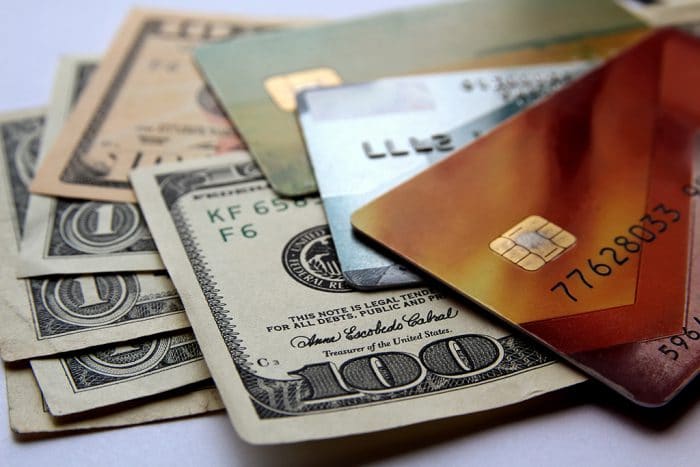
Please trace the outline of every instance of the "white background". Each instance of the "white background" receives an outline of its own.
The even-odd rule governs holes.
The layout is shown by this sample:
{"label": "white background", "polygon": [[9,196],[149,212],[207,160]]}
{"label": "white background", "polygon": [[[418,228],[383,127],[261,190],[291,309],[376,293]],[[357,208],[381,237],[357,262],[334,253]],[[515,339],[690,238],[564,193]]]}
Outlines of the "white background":
{"label": "white background", "polygon": [[[700,382],[690,386],[672,406],[662,410],[645,410],[636,408],[594,382],[513,407],[476,416],[464,416],[381,433],[329,441],[278,447],[253,447],[240,440],[223,414],[210,415],[191,419],[31,441],[19,441],[8,428],[6,401],[0,395],[0,465],[10,465],[308,465],[374,463],[386,465],[478,465],[482,466],[543,465],[589,466],[594,465],[638,466],[643,465],[700,465],[700,406],[696,400]],[[106,48],[114,31],[132,3],[127,0],[96,1],[92,0],[0,0],[0,111],[45,104],[49,97],[55,65],[60,54],[99,53]],[[147,5],[252,15],[320,17],[344,17],[430,2],[424,0],[297,0],[241,1],[189,0],[151,1]],[[0,383],[0,392],[4,394],[4,377]]]}

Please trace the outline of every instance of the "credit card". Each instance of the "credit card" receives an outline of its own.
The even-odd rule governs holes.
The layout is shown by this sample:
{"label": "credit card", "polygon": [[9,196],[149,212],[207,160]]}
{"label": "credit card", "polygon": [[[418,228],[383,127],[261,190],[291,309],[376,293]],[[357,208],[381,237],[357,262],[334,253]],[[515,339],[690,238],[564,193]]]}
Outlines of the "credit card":
{"label": "credit card", "polygon": [[280,195],[297,196],[317,191],[315,182],[295,116],[295,93],[313,87],[363,82],[389,76],[586,59],[605,56],[634,41],[647,31],[642,22],[610,0],[469,0],[388,13],[359,19],[252,36],[200,47],[195,52],[195,60],[272,186]]}
{"label": "credit card", "polygon": [[[686,312],[697,308],[698,285],[690,280],[691,251],[696,251],[692,216],[693,158],[697,156],[700,102],[700,41],[678,31],[661,30],[549,98],[528,109],[480,139],[353,213],[352,225],[409,261],[543,342],[634,401],[651,407],[667,402],[697,370],[699,358],[682,358],[670,339],[651,353],[641,341],[684,333],[694,316]],[[671,383],[659,375],[672,372],[677,378]]]}
{"label": "credit card", "polygon": [[[363,290],[418,284],[422,279],[402,264],[390,259],[358,240],[352,231],[350,220],[352,212],[384,192],[492,128],[524,107],[535,98],[552,92],[591,66],[586,62],[569,63],[389,78],[363,84],[349,85],[305,91],[298,95],[299,121],[313,167],[344,277],[351,287]],[[458,122],[466,122],[451,130]]]}

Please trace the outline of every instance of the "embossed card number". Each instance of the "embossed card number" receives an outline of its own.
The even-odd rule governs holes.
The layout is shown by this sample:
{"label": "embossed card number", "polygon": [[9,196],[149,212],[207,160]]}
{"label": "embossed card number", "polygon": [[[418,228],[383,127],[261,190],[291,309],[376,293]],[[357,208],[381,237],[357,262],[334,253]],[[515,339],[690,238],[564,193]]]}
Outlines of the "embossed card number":
{"label": "embossed card number", "polygon": [[345,362],[337,369],[329,362],[309,365],[289,373],[303,378],[309,384],[310,392],[306,400],[316,400],[351,395],[360,392],[376,392],[393,391],[418,384],[426,378],[426,371],[445,378],[460,378],[472,376],[488,371],[498,365],[504,357],[503,347],[496,339],[481,335],[463,335],[457,337],[435,341],[422,348],[418,357],[404,352],[386,352],[354,358]]}
{"label": "embossed card number", "polygon": [[[613,242],[618,248],[606,246],[599,250],[599,256],[609,258],[615,266],[602,262],[597,262],[592,259],[586,260],[590,271],[599,276],[610,276],[614,271],[613,267],[619,267],[628,262],[630,256],[622,256],[626,254],[639,254],[644,244],[654,242],[659,234],[663,233],[668,229],[669,223],[677,223],[682,216],[678,210],[666,207],[663,202],[653,208],[653,214],[645,214],[640,219],[641,224],[634,224],[627,229],[628,236],[624,235],[616,236]],[[575,268],[567,274],[566,279],[578,278],[581,283],[590,290],[595,287],[580,268]],[[560,291],[571,301],[578,302],[578,298],[570,290],[563,280],[551,287],[550,292]],[[652,228],[646,228],[644,224],[648,225]],[[660,215],[664,219],[658,218]]]}

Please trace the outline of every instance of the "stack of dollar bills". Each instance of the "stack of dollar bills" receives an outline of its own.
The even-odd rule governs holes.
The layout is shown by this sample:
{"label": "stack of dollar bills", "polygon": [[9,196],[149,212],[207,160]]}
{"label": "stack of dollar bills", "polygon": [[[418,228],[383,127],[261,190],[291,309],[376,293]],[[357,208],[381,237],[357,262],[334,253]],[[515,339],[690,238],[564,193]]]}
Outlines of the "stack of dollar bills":
{"label": "stack of dollar bills", "polygon": [[352,233],[349,215],[357,208],[546,97],[649,32],[648,25],[612,0],[472,0],[434,5],[335,23],[313,23],[135,9],[127,16],[103,57],[65,56],[58,63],[51,100],[45,108],[19,110],[0,116],[0,236],[2,240],[0,355],[5,362],[11,428],[18,433],[42,433],[123,426],[226,410],[237,432],[248,442],[270,444],[333,437],[380,430],[513,404],[584,381],[586,377],[539,344],[437,283]]}

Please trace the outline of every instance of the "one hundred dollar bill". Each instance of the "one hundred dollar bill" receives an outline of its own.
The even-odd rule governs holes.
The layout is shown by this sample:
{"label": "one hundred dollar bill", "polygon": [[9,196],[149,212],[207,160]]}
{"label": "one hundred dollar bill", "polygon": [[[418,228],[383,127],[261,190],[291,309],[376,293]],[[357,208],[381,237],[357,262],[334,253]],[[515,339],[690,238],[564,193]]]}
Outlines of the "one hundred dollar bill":
{"label": "one hundred dollar bill", "polygon": [[9,413],[10,428],[16,433],[22,435],[65,432],[128,426],[169,419],[186,417],[220,410],[224,407],[217,390],[212,383],[203,382],[195,385],[166,393],[162,398],[156,397],[132,403],[120,404],[110,408],[76,416],[54,417],[50,413],[32,372],[28,364],[5,366],[5,376]]}
{"label": "one hundred dollar bill", "polygon": [[83,352],[50,358],[30,360],[30,364],[51,414],[55,417],[87,411],[153,395],[204,380],[210,377],[199,347],[192,333],[188,330],[166,335],[158,335],[117,344],[113,344]]}
{"label": "one hundred dollar bill", "polygon": [[316,439],[380,430],[437,418],[480,411],[506,405],[582,381],[583,377],[559,362],[529,340],[498,325],[467,303],[456,301],[435,287],[366,293],[351,290],[344,281],[319,198],[282,199],[276,196],[245,152],[229,157],[147,168],[132,173],[132,182],[165,264],[183,298],[193,328],[233,424],[243,439],[253,443],[277,443]]}
{"label": "one hundred dollar bill", "polygon": [[192,62],[190,54],[192,48],[205,42],[237,37],[253,31],[275,27],[282,23],[216,15],[200,16],[153,10],[134,10],[126,19],[77,105],[40,167],[31,191],[43,194],[95,200],[133,202],[135,198],[128,182],[128,173],[133,167],[150,165],[165,161],[201,157],[242,147],[234,128],[224,115]]}
{"label": "one hundred dollar bill", "polygon": [[19,242],[26,230],[24,226],[30,194],[28,190],[38,155],[45,118],[42,109],[17,112],[0,116],[0,190],[3,194],[0,203],[0,240],[4,246],[2,254],[3,266],[0,270],[0,355],[3,360],[10,361],[71,351],[189,327],[180,299],[172,283],[165,273],[110,273],[95,275],[50,276],[18,281],[15,276]]}
{"label": "one hundred dollar bill", "polygon": [[[51,274],[90,273],[118,271],[134,271],[163,270],[163,265],[138,207],[129,203],[115,203],[78,200],[31,194],[27,210],[18,274],[23,277]],[[52,97],[47,113],[39,160],[41,160],[61,129],[72,108],[97,66],[97,59],[93,57],[64,57],[60,61],[56,75]]]}

